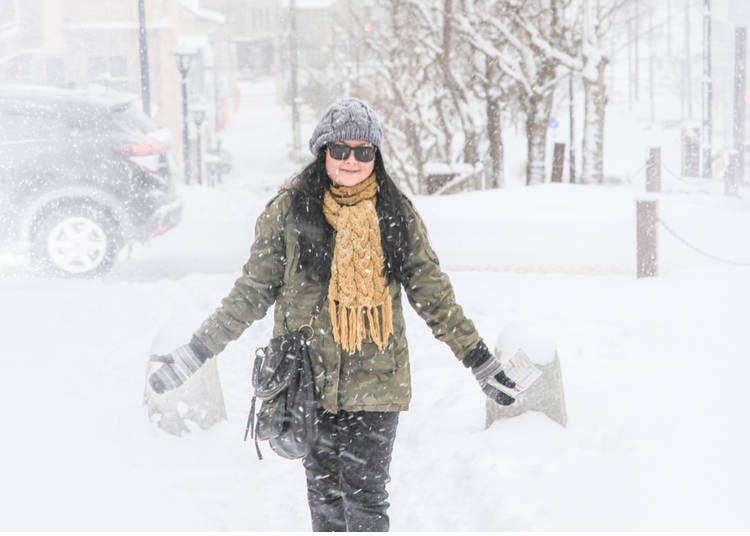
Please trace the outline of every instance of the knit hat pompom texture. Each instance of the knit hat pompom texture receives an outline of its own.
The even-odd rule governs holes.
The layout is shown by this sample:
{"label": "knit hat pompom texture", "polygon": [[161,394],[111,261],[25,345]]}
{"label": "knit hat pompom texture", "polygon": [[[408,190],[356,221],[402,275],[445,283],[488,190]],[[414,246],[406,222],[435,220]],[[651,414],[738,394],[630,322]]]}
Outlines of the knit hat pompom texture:
{"label": "knit hat pompom texture", "polygon": [[320,149],[329,143],[346,140],[358,140],[367,141],[380,148],[382,136],[382,130],[380,121],[375,112],[364,102],[356,98],[344,98],[331,105],[314,130],[309,142],[309,147],[313,155],[317,155]]}

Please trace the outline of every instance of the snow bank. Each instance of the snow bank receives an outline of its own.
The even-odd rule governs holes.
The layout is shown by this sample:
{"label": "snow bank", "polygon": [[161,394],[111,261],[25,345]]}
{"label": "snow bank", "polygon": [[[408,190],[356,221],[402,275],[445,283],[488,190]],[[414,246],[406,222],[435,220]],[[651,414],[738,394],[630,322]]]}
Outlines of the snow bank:
{"label": "snow bank", "polygon": [[[640,281],[633,278],[633,208],[631,192],[615,188],[551,186],[415,200],[428,223],[433,243],[454,284],[457,297],[490,345],[513,323],[550,334],[563,362],[569,422],[565,430],[541,415],[527,414],[483,429],[484,399],[473,379],[410,309],[406,311],[415,392],[410,411],[402,415],[392,466],[392,525],[395,530],[570,530],[749,529],[745,487],[750,473],[745,391],[748,374],[746,312],[750,289],[749,269],[709,263],[663,238],[664,276]],[[241,442],[249,399],[250,367],[254,350],[271,336],[270,316],[254,325],[218,358],[229,421],[176,439],[150,424],[141,403],[145,363],[158,331],[175,343],[186,339],[229,289],[248,253],[254,219],[269,198],[235,184],[216,189],[185,188],[185,223],[140,251],[103,281],[60,281],[35,278],[15,270],[0,278],[0,322],[4,329],[0,400],[4,410],[0,494],[2,529],[136,530],[309,530],[304,478],[300,464],[270,457],[258,463],[253,447]],[[716,250],[748,257],[747,243],[723,228],[744,229],[748,212],[688,202],[666,204],[664,214]]]}

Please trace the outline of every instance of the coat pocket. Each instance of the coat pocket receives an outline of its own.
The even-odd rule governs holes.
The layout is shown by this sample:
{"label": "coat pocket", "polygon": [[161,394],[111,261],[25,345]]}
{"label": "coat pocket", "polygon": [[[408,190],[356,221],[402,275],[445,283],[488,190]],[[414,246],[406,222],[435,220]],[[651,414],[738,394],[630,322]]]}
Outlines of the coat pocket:
{"label": "coat pocket", "polygon": [[[390,351],[380,352],[374,353],[356,352],[348,356],[352,371],[358,374],[364,373],[385,374],[392,374],[396,372],[397,368],[397,363],[394,353]],[[371,345],[376,348],[374,344]]]}

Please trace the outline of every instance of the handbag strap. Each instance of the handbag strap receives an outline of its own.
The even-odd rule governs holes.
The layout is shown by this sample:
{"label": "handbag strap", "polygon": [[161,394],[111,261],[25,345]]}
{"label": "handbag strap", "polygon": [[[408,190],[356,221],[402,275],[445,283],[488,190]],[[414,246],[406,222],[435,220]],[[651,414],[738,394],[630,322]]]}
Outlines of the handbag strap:
{"label": "handbag strap", "polygon": [[[310,324],[311,328],[314,320],[320,313],[323,305],[327,297],[331,279],[331,275],[329,272],[329,276],[326,280],[324,284],[319,297],[313,306],[311,313],[311,319]],[[334,235],[330,243],[329,252],[331,260],[332,262],[335,243],[335,230]]]}
{"label": "handbag strap", "polygon": [[328,295],[328,291],[330,283],[330,278],[324,285],[318,298],[314,304],[311,311],[311,317],[309,323],[300,327],[299,329],[300,333],[304,328],[309,328],[309,337],[305,336],[308,340],[312,338],[313,334],[312,326],[315,320],[320,313],[323,305],[326,300]]}
{"label": "handbag strap", "polygon": [[319,315],[323,305],[327,299],[330,282],[330,278],[323,286],[323,288],[319,297],[313,306],[311,313],[311,316],[314,318]]}

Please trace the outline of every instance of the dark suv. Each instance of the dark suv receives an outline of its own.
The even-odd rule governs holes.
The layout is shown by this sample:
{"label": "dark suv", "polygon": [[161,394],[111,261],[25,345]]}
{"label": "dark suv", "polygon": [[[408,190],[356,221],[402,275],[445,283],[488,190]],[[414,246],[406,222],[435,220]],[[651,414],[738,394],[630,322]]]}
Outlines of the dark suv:
{"label": "dark suv", "polygon": [[0,86],[0,249],[29,254],[33,265],[48,272],[75,277],[99,275],[110,269],[124,246],[165,232],[180,221],[182,207],[171,178],[168,135],[141,111],[133,96],[112,92],[89,92],[25,86]]}

